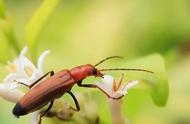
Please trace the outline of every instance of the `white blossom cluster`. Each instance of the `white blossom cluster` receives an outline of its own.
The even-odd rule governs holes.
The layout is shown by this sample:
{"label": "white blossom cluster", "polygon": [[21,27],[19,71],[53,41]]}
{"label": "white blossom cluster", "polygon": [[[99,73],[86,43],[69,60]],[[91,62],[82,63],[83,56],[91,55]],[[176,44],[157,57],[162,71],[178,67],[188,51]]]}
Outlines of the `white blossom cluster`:
{"label": "white blossom cluster", "polygon": [[[38,60],[37,67],[26,57],[26,53],[28,49],[27,47],[24,47],[17,58],[12,62],[8,62],[8,64],[6,67],[10,73],[6,76],[2,83],[0,83],[0,96],[6,100],[10,102],[12,102],[17,103],[20,99],[25,93],[19,90],[18,88],[23,85],[17,82],[21,82],[26,85],[30,85],[42,76],[43,76],[43,63],[44,59],[47,55],[49,52],[50,51],[46,51],[41,54]],[[38,124],[38,113],[36,112],[34,112],[30,115],[32,115],[31,123],[34,124]]]}

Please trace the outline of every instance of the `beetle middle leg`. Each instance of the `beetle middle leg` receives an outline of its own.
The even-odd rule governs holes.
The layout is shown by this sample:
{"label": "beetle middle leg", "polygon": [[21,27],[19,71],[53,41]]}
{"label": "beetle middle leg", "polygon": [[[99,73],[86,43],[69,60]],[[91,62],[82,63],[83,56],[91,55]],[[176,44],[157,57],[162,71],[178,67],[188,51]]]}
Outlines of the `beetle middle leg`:
{"label": "beetle middle leg", "polygon": [[44,78],[49,74],[51,75],[49,76],[53,76],[54,75],[54,71],[50,71],[44,75],[37,80],[33,83],[30,85],[28,85],[22,82],[18,82],[18,83],[28,87],[31,88],[40,81]]}
{"label": "beetle middle leg", "polygon": [[38,124],[41,124],[42,118],[42,117],[46,115],[51,108],[52,108],[53,104],[54,101],[51,101],[49,106],[48,107],[45,111],[42,112],[44,113],[40,113],[40,116]]}
{"label": "beetle middle leg", "polygon": [[[70,109],[74,111],[80,111],[80,107],[78,102],[76,98],[72,92],[71,91],[67,91],[68,94],[70,94],[74,101],[76,108],[75,108],[71,106],[68,106],[70,107],[65,110],[59,111],[49,111],[50,109],[48,111],[48,109],[44,111],[42,111],[40,116],[40,120],[39,124],[41,123],[41,119],[43,116],[50,117],[56,117],[61,120],[67,120],[68,122],[69,118],[70,120],[73,114],[73,112],[69,112],[68,113],[68,109]],[[67,110],[67,113],[64,112],[66,112]],[[63,115],[64,113],[64,117]]]}
{"label": "beetle middle leg", "polygon": [[92,84],[82,84],[82,80],[81,80],[77,82],[77,85],[80,87],[84,87],[93,88],[97,88],[105,94],[108,98],[115,99],[121,99],[124,95],[119,96],[117,97],[113,97],[111,96],[105,91],[101,88],[96,85]]}
{"label": "beetle middle leg", "polygon": [[75,111],[80,111],[80,107],[78,102],[76,98],[72,92],[70,91],[66,92],[69,93],[73,99],[75,104],[76,108],[74,108],[70,106],[69,105],[70,108],[68,109],[71,109]]}

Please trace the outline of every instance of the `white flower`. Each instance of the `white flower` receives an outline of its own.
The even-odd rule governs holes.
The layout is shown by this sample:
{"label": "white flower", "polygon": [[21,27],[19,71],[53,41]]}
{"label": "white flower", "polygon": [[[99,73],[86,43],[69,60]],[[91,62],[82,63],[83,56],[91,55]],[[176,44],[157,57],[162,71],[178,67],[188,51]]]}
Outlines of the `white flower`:
{"label": "white flower", "polygon": [[[7,69],[8,69],[10,73],[7,75],[2,83],[0,83],[0,96],[6,100],[12,102],[17,103],[24,94],[24,93],[15,88],[17,88],[22,85],[17,82],[21,82],[27,85],[31,85],[33,83],[37,80],[44,75],[43,72],[43,62],[45,57],[49,52],[50,51],[46,51],[41,54],[38,60],[37,69],[35,66],[25,55],[28,49],[26,46],[21,52],[19,56],[12,62],[8,62],[8,64]],[[38,112],[33,112],[32,115],[32,119],[31,123],[33,124],[37,124],[39,119],[38,114]]]}
{"label": "white flower", "polygon": [[12,102],[16,103],[16,101],[17,103],[20,99],[24,94],[24,93],[16,89],[11,89],[7,87],[3,84],[0,84],[0,96],[6,100]]}
{"label": "white flower", "polygon": [[114,97],[118,97],[126,95],[128,92],[127,93],[128,89],[129,89],[139,83],[137,82],[139,81],[135,80],[127,82],[123,85],[122,86],[123,74],[121,77],[118,81],[115,81],[113,77],[109,75],[104,75],[102,81],[102,83],[101,83],[97,81],[95,81],[95,84],[104,91],[110,96],[114,98]]}
{"label": "white flower", "polygon": [[26,46],[21,52],[18,58],[17,58],[11,63],[12,62],[8,62],[8,64],[7,68],[10,72],[10,74],[9,74],[5,77],[4,81],[6,84],[4,85],[8,85],[11,89],[16,88],[21,85],[16,82],[21,82],[27,85],[30,85],[42,76],[43,76],[43,61],[45,57],[49,52],[50,51],[46,51],[41,54],[38,60],[38,64],[37,69],[35,66],[25,55],[28,49]]}

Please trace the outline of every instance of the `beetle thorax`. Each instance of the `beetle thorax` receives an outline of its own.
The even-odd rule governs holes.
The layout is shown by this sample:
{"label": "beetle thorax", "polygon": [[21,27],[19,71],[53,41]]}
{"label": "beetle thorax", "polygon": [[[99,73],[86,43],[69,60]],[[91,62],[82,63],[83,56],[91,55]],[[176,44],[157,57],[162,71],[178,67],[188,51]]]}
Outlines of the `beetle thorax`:
{"label": "beetle thorax", "polygon": [[89,64],[85,65],[84,65],[73,68],[70,70],[71,76],[75,79],[73,80],[77,81],[81,80],[89,76],[92,76],[93,75],[92,71],[93,73],[94,68],[95,67]]}

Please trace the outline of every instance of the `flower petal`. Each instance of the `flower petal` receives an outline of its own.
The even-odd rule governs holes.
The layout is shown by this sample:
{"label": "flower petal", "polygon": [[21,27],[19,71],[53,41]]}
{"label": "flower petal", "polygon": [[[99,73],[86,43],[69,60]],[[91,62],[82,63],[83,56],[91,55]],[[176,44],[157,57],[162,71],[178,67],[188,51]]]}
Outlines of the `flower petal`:
{"label": "flower petal", "polygon": [[4,84],[0,84],[0,96],[6,100],[12,102],[16,103],[17,102],[19,101],[22,96],[23,98],[24,93],[18,90],[12,89],[7,88]]}
{"label": "flower petal", "polygon": [[[44,75],[42,74],[41,74],[37,71],[35,72],[34,72],[30,79],[27,80],[31,83],[29,84],[31,84],[36,81]],[[43,80],[42,78],[41,82]],[[44,79],[45,79],[45,78],[44,77]]]}
{"label": "flower petal", "polygon": [[112,76],[108,75],[104,75],[102,81],[104,86],[107,90],[112,91],[114,89],[112,89],[114,81],[114,78]]}
{"label": "flower petal", "polygon": [[112,97],[115,97],[116,98],[124,96],[123,92],[119,91],[115,91],[117,92],[113,92]]}
{"label": "flower petal", "polygon": [[127,91],[120,90],[122,91],[117,91],[117,94],[119,94],[124,96],[129,93],[127,92],[129,91],[125,90]]}
{"label": "flower petal", "polygon": [[19,57],[19,58],[25,56],[26,52],[28,51],[28,47],[26,45],[21,51]]}
{"label": "flower petal", "polygon": [[4,78],[3,82],[13,82],[15,79],[24,78],[24,76],[18,73],[11,73],[9,74]]}
{"label": "flower petal", "polygon": [[38,72],[41,74],[43,74],[43,63],[45,58],[50,52],[51,51],[47,50],[43,52],[40,56],[38,60],[38,66],[37,69],[38,67]]}
{"label": "flower petal", "polygon": [[17,68],[17,72],[22,74],[28,77],[30,77],[32,73],[33,72],[37,70],[33,63],[25,56],[27,55],[25,55],[28,49],[27,47],[24,47],[19,56],[18,60],[16,59],[15,58],[14,64],[16,64]]}
{"label": "flower petal", "polygon": [[134,80],[129,82],[121,88],[119,92],[124,95],[126,95],[129,88],[130,89],[132,87],[133,87],[139,83],[139,81],[138,80]]}
{"label": "flower petal", "polygon": [[19,58],[16,58],[13,62],[14,66],[15,64],[16,69],[16,73],[19,73],[22,68],[22,66],[21,62]]}
{"label": "flower petal", "polygon": [[112,91],[110,90],[106,87],[104,87],[106,86],[101,83],[96,81],[95,80],[95,85],[98,87],[111,96],[112,96]]}
{"label": "flower petal", "polygon": [[22,85],[18,83],[15,81],[16,82],[7,83],[6,87],[7,86],[10,90],[13,90],[21,86],[22,86]]}
{"label": "flower petal", "polygon": [[[28,58],[23,56],[24,57],[20,58],[20,61],[19,59],[21,68],[20,72],[24,74],[25,76],[30,77],[33,72],[37,70],[35,66]],[[30,74],[27,73],[27,70],[30,70]]]}
{"label": "flower petal", "polygon": [[34,112],[32,113],[31,114],[31,124],[38,124],[39,120],[39,116],[38,112]]}

